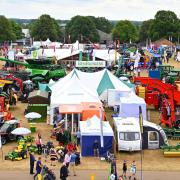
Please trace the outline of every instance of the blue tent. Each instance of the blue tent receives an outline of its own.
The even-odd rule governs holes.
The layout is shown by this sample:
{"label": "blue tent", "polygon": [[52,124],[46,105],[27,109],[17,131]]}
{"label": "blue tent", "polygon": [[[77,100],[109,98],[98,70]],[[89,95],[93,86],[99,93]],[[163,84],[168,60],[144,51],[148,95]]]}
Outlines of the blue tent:
{"label": "blue tent", "polygon": [[92,118],[86,121],[81,121],[80,123],[81,141],[81,155],[84,156],[92,156],[94,155],[93,148],[94,141],[97,140],[99,145],[99,148],[100,156],[106,156],[107,151],[109,151],[112,149],[113,133],[112,129],[108,121],[103,121],[103,145],[105,146],[101,147],[101,135],[100,120],[97,116],[93,116]]}

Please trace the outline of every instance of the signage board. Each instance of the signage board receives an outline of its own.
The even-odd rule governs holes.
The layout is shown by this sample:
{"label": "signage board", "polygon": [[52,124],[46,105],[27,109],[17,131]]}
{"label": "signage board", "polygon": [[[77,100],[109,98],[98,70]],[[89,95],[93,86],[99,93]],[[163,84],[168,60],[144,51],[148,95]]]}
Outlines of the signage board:
{"label": "signage board", "polygon": [[105,67],[105,61],[76,61],[76,67]]}

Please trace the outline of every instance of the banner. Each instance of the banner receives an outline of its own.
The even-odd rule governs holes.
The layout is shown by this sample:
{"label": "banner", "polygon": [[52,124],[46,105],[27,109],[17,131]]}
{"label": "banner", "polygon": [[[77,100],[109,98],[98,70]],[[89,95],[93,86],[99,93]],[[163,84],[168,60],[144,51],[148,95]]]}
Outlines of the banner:
{"label": "banner", "polygon": [[140,105],[139,107],[139,118],[140,130],[142,134],[143,132],[143,122],[142,109]]}
{"label": "banner", "polygon": [[105,61],[76,61],[76,67],[105,67]]}

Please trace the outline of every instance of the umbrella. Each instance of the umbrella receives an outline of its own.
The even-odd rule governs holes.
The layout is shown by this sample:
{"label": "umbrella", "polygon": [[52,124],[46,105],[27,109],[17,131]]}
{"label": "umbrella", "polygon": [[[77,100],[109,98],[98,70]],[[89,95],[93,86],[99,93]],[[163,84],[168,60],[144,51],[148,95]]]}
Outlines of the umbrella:
{"label": "umbrella", "polygon": [[30,119],[34,119],[41,118],[41,115],[39,113],[33,112],[31,112],[27,114],[26,113],[25,118]]}
{"label": "umbrella", "polygon": [[19,121],[15,119],[14,120],[10,120],[6,122],[9,124],[12,124],[19,123]]}
{"label": "umbrella", "polygon": [[26,135],[31,133],[32,132],[28,129],[23,127],[21,127],[14,129],[11,133],[11,134],[18,135]]}

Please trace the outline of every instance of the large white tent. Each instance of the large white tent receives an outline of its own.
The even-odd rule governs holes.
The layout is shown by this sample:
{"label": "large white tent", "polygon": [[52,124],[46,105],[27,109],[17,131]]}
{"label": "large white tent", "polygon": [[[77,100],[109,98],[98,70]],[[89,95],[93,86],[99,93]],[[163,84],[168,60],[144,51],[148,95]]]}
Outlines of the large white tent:
{"label": "large white tent", "polygon": [[58,107],[59,105],[66,104],[81,104],[81,102],[96,102],[100,103],[100,101],[96,92],[97,91],[91,91],[86,88],[75,75],[71,79],[64,84],[63,83],[60,89],[56,91],[52,90],[51,103],[51,107]]}
{"label": "large white tent", "polygon": [[54,91],[56,93],[75,76],[81,83],[81,84],[89,90],[93,92],[97,92],[101,100],[103,100],[107,101],[108,99],[108,91],[114,90],[113,92],[117,94],[122,93],[122,94],[127,96],[131,93],[131,89],[116,77],[112,74],[109,70],[105,69],[104,70],[92,73],[83,72],[76,69],[75,69],[71,71],[67,76],[60,80],[52,86],[51,85],[52,95]]}
{"label": "large white tent", "polygon": [[[41,56],[50,57],[56,56],[57,60],[59,60],[70,57],[76,55],[80,53],[80,51],[85,52],[87,52],[81,47],[82,48],[77,48],[77,43],[73,44],[69,44],[69,47],[67,48],[56,48],[61,45],[59,44],[61,43],[55,42],[48,44],[50,45],[48,46],[52,48],[48,48],[43,49],[43,54],[42,53],[40,49],[38,50],[38,54],[42,54]],[[115,50],[101,49],[94,49],[92,54],[97,58],[105,61],[109,63],[109,65],[113,63],[112,62],[119,59],[120,55],[117,51],[116,53]],[[35,44],[36,46],[44,45],[47,43],[43,42],[36,42]]]}
{"label": "large white tent", "polygon": [[[61,80],[50,87],[52,90],[51,100],[50,109],[50,122],[52,125],[54,113],[54,109],[57,108],[62,105],[82,105],[80,104],[84,102],[93,103],[101,103],[99,99],[98,95],[96,91],[92,91],[86,88],[80,81],[77,76],[71,76],[73,77],[67,80],[68,81],[64,81],[64,79]],[[55,87],[57,88],[52,88],[57,84],[58,82],[58,86]]]}
{"label": "large white tent", "polygon": [[120,54],[113,49],[112,50],[106,49],[94,49],[93,52],[95,57],[106,61],[110,63],[110,64],[114,61],[118,60],[120,56]]}

